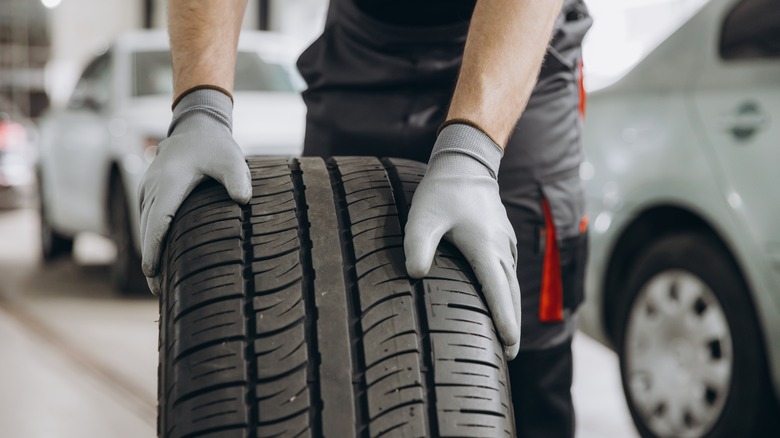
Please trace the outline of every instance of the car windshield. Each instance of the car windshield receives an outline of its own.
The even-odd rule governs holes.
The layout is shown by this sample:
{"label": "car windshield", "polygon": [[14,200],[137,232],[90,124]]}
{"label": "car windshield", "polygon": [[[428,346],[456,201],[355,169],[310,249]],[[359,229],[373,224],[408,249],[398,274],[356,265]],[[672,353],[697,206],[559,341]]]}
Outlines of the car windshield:
{"label": "car windshield", "polygon": [[[247,91],[295,92],[299,89],[294,70],[290,67],[280,64],[265,62],[257,53],[249,52],[238,52],[237,56],[234,91]],[[145,51],[133,53],[133,70],[132,97],[138,97],[156,95],[171,95],[173,92],[171,60],[169,51]]]}
{"label": "car windshield", "polygon": [[587,0],[586,2],[594,20],[593,26],[588,33],[583,44],[583,56],[585,72],[585,84],[588,89],[596,88],[617,78],[625,73],[706,4],[710,0]]}

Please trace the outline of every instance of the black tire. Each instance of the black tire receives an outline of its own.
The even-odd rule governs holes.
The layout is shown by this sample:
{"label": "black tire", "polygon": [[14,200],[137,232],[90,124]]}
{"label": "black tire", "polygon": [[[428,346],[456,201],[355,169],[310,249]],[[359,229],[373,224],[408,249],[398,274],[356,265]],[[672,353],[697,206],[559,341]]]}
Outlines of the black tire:
{"label": "black tire", "polygon": [[[623,387],[627,402],[636,427],[643,437],[671,436],[703,436],[707,437],[764,436],[766,416],[773,406],[762,336],[753,307],[749,291],[736,265],[725,248],[711,237],[697,233],[680,233],[663,237],[649,245],[633,264],[623,293],[619,298],[617,318],[614,327],[618,328],[617,341]],[[728,390],[719,390],[717,385],[705,386],[701,401],[714,410],[708,415],[693,414],[683,409],[671,410],[662,401],[651,416],[640,408],[641,390],[631,386],[629,360],[639,361],[640,354],[656,358],[664,355],[632,352],[627,332],[631,318],[662,318],[663,310],[653,302],[640,299],[640,293],[650,294],[652,282],[667,279],[663,275],[680,276],[675,278],[695,279],[691,284],[703,284],[706,291],[690,306],[679,307],[688,312],[688,317],[681,317],[679,322],[706,318],[722,320],[718,315],[724,315],[731,342],[723,343],[720,337],[713,335],[710,341],[707,362],[711,366],[719,366],[718,361],[729,360],[731,373],[723,387]],[[685,353],[672,352],[673,349],[685,344],[658,342],[673,357],[677,357],[684,370],[695,379],[707,380],[701,370],[688,360]],[[663,416],[679,415],[687,428],[670,433],[663,432]],[[657,289],[680,303],[686,300],[679,298],[682,286],[674,279],[670,287]],[[677,383],[671,372],[669,380],[648,379],[649,384],[667,385],[663,392],[680,391],[670,386]],[[674,320],[659,320],[659,327],[668,328],[674,326]],[[667,336],[646,330],[641,332],[655,338]],[[653,423],[652,415],[661,418],[661,425]],[[634,351],[642,351],[640,347],[635,344]]]}
{"label": "black tire", "polygon": [[54,230],[48,218],[45,199],[43,191],[43,182],[39,175],[37,183],[38,189],[39,227],[41,250],[42,259],[44,263],[50,263],[59,258],[71,255],[73,250],[73,238],[60,233]]}
{"label": "black tire", "polygon": [[111,230],[110,238],[114,242],[117,255],[110,272],[112,283],[117,290],[125,294],[147,294],[149,290],[141,268],[141,259],[135,247],[131,231],[130,218],[130,211],[124,187],[118,177],[111,178],[109,197],[109,215]]}
{"label": "black tire", "polygon": [[353,158],[249,159],[254,188],[251,204],[243,208],[230,201],[223,188],[213,182],[205,183],[185,201],[171,227],[164,256],[163,293],[161,298],[158,436],[172,437],[377,437],[381,436],[504,437],[515,436],[505,356],[467,263],[452,247],[441,245],[428,278],[417,282],[406,277],[402,240],[408,203],[425,167],[412,161],[357,157]]}

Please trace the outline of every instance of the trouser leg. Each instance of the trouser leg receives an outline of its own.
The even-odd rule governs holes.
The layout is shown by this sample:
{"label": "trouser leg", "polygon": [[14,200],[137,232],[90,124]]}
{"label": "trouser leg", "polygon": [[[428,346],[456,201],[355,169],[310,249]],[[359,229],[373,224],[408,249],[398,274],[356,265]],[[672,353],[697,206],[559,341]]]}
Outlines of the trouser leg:
{"label": "trouser leg", "polygon": [[[571,343],[576,323],[573,311],[579,301],[565,300],[564,317],[562,321],[541,321],[539,312],[545,254],[544,241],[545,230],[544,217],[528,209],[508,207],[507,211],[518,238],[518,279],[521,288],[522,300],[521,350],[517,358],[509,363],[509,373],[517,432],[517,437],[572,437],[574,433],[574,410],[570,391],[572,382],[572,363]],[[560,260],[564,286],[568,290],[581,287],[587,241],[584,234],[567,239],[560,246]]]}
{"label": "trouser leg", "polygon": [[[499,174],[501,196],[517,237],[518,269],[517,273],[522,295],[521,353],[509,365],[510,382],[518,437],[566,438],[574,436],[575,428],[574,408],[571,395],[573,363],[571,343],[576,327],[575,312],[581,301],[587,252],[587,237],[583,220],[584,210],[584,197],[577,169],[582,158],[580,144],[579,96],[574,72],[567,68],[560,68],[557,72],[539,81],[505,151]],[[553,306],[558,312],[549,312]]]}
{"label": "trouser leg", "polygon": [[509,371],[512,390],[512,400],[514,407],[517,436],[521,438],[559,438],[574,437],[575,416],[570,389],[572,384],[573,373],[572,338],[570,337],[560,345],[542,350],[521,351],[515,360],[509,363]]}

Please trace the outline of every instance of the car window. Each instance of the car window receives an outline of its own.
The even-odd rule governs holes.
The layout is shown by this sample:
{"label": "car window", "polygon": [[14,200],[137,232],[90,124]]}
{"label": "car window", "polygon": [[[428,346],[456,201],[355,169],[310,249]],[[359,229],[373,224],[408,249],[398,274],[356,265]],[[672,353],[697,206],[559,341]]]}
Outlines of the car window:
{"label": "car window", "polygon": [[100,109],[108,105],[111,97],[112,71],[111,52],[109,51],[94,59],[85,69],[75,88],[68,105],[69,108],[80,108],[89,107],[93,109]]}
{"label": "car window", "polygon": [[710,0],[584,0],[594,21],[583,42],[584,78],[586,88],[593,89],[612,82],[629,71],[648,54],[699,11]]}
{"label": "car window", "polygon": [[[275,63],[265,62],[258,54],[250,52],[238,52],[237,56],[234,91],[269,91],[290,92],[297,91],[297,85],[292,68]],[[171,58],[169,51],[136,52],[133,57],[133,85],[132,92],[134,97],[154,95],[171,95],[173,91]]]}
{"label": "car window", "polygon": [[721,58],[728,60],[766,58],[780,58],[780,6],[776,0],[742,0],[731,10],[724,21],[721,34],[720,47]]}
{"label": "car window", "polygon": [[170,52],[166,51],[150,51],[148,52],[136,52],[133,56],[133,72],[132,95],[136,97],[152,95],[172,95],[173,91],[172,76],[172,70]]}
{"label": "car window", "polygon": [[274,91],[289,92],[296,91],[292,77],[292,70],[281,65],[264,61],[257,54],[246,52],[238,54],[236,65],[235,82],[235,91]]}

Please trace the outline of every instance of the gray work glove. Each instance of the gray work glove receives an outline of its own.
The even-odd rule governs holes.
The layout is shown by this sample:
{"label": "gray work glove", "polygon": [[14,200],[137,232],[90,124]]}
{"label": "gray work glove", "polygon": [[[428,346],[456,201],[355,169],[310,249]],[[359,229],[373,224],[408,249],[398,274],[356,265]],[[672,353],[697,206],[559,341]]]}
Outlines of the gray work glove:
{"label": "gray work glove", "polygon": [[428,168],[414,195],[406,226],[404,245],[408,275],[415,278],[427,276],[436,249],[442,236],[460,250],[471,266],[479,282],[499,336],[504,345],[506,355],[511,361],[518,353],[520,336],[521,298],[516,272],[517,252],[515,234],[499,195],[497,174],[502,151],[482,130],[463,124],[451,124],[440,132],[431,155]]}
{"label": "gray work glove", "polygon": [[159,144],[156,157],[147,170],[140,185],[139,196],[141,214],[142,268],[153,294],[160,294],[160,283],[161,248],[173,217],[184,200],[198,184],[209,176],[225,186],[230,197],[238,203],[245,204],[252,198],[251,176],[242,151],[232,137],[232,101],[226,94],[210,89],[200,89],[188,94],[176,104],[167,138]]}

